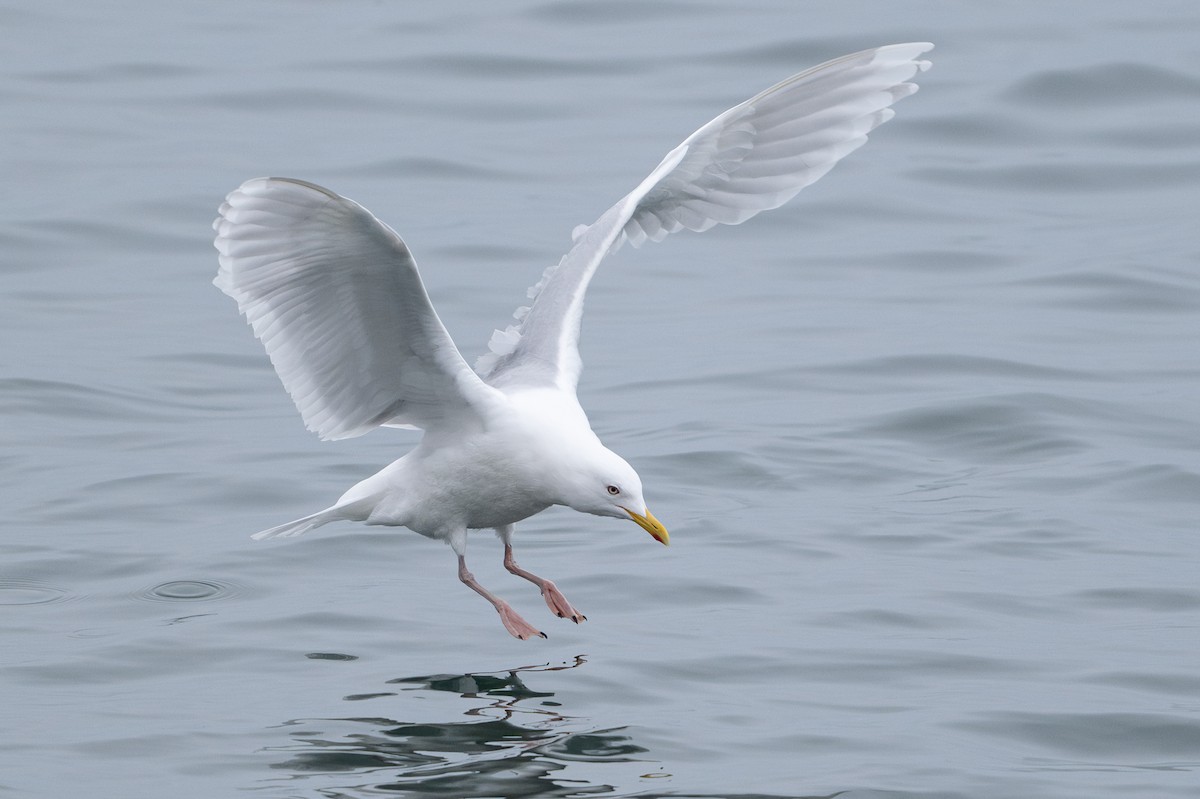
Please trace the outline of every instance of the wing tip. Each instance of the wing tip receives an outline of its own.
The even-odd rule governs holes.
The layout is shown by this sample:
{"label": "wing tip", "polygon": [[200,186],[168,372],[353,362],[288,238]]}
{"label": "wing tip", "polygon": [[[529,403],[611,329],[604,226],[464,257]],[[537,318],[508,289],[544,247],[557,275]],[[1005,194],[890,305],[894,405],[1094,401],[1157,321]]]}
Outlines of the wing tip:
{"label": "wing tip", "polygon": [[918,58],[936,48],[932,42],[909,42],[883,46],[864,52],[873,54],[873,61],[886,60],[890,61],[894,58],[894,63],[898,64],[909,63],[913,64],[918,72],[926,72],[932,65],[931,60]]}

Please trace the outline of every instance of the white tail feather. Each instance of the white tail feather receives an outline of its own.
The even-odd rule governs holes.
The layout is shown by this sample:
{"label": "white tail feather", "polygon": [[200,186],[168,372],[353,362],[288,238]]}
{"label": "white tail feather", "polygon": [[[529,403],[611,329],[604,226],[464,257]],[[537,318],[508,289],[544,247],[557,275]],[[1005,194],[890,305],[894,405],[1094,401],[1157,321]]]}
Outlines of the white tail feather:
{"label": "white tail feather", "polygon": [[262,540],[273,538],[295,537],[332,521],[343,518],[339,508],[334,507],[255,533],[250,537],[254,540]]}

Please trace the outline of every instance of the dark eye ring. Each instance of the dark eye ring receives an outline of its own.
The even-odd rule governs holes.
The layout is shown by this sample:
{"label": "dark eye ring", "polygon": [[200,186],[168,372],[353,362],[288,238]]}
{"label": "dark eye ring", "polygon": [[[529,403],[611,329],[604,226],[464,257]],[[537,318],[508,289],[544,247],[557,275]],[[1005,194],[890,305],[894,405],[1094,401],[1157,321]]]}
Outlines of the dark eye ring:
{"label": "dark eye ring", "polygon": [[619,488],[614,485],[607,486],[607,490],[610,495],[618,495],[621,493]]}

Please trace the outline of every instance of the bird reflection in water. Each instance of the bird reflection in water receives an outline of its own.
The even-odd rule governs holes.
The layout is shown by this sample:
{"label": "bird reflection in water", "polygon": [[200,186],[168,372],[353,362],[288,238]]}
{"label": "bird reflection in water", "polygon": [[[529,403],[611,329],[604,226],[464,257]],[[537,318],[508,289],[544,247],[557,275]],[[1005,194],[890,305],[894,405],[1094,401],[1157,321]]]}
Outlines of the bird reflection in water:
{"label": "bird reflection in water", "polygon": [[[295,779],[354,774],[367,779],[357,784],[321,787],[320,795],[350,797],[387,792],[405,796],[574,797],[612,794],[616,787],[568,778],[562,772],[575,763],[636,763],[647,750],[631,742],[622,729],[589,730],[584,720],[570,718],[552,698],[554,693],[535,690],[524,681],[529,674],[577,668],[586,662],[582,655],[566,663],[525,666],[504,672],[410,677],[387,681],[398,690],[348,696],[347,700],[385,699],[402,691],[452,692],[473,703],[462,715],[467,719],[446,722],[404,721],[381,717],[294,720],[286,726],[301,726],[304,730],[293,732],[289,759],[272,767],[292,772]],[[657,765],[646,764],[647,770],[657,770]]]}

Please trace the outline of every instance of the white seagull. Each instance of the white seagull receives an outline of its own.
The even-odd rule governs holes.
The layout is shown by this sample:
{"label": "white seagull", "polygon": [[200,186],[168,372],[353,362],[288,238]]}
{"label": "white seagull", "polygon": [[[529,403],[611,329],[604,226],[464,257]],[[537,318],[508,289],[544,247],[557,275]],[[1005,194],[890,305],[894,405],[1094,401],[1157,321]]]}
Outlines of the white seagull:
{"label": "white seagull", "polygon": [[846,55],[795,75],[721,114],[668,153],[650,175],[592,224],[575,228],[571,250],[528,292],[533,302],[515,313],[516,324],[495,333],[473,372],[432,307],[412,256],[400,236],[360,205],[320,186],[290,178],[253,178],[228,195],[214,224],[220,268],[214,284],[233,299],[259,338],[309,430],[328,440],[355,437],[381,426],[421,428],[425,434],[412,451],[356,485],[325,510],[258,533],[255,539],[294,536],[338,519],[402,527],[448,543],[457,555],[459,579],[494,605],[508,631],[520,640],[543,634],[475,580],[465,562],[467,530],[493,528],[503,542],[506,570],[535,584],[552,612],[577,623],[585,619],[551,582],[519,567],[513,555],[514,524],[554,505],[633,521],[664,545],[669,533],[647,508],[635,469],[599,441],[575,395],[582,364],[577,347],[586,286],[602,259],[627,240],[636,246],[684,228],[702,232],[718,223],[735,224],[783,204],[866,141],[867,133],[893,116],[890,105],[918,90],[909,80],[930,65],[919,57],[933,45],[909,42]]}

